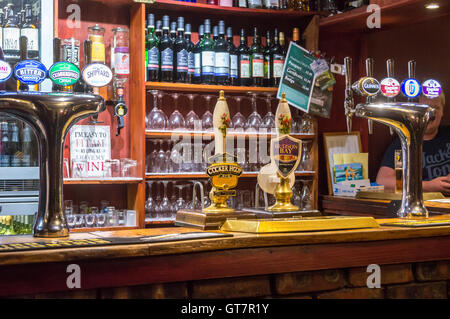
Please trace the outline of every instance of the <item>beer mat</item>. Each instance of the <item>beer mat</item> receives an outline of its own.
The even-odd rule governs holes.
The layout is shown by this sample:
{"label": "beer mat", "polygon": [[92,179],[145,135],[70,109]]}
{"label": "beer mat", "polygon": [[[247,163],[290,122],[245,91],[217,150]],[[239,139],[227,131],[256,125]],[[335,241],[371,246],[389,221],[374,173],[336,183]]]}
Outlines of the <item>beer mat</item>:
{"label": "beer mat", "polygon": [[188,240],[204,239],[230,237],[234,236],[230,234],[211,232],[190,232],[186,233],[175,233],[150,236],[130,237],[122,237],[100,238],[86,239],[64,240],[56,240],[37,242],[26,242],[18,243],[0,244],[0,252],[11,252],[37,250],[65,248],[90,247],[101,246],[123,245],[136,244],[153,243],[179,241]]}
{"label": "beer mat", "polygon": [[418,220],[405,221],[384,223],[380,224],[382,226],[404,227],[410,227],[414,228],[423,227],[444,226],[449,226],[450,224],[450,219],[446,220],[424,220],[426,221]]}

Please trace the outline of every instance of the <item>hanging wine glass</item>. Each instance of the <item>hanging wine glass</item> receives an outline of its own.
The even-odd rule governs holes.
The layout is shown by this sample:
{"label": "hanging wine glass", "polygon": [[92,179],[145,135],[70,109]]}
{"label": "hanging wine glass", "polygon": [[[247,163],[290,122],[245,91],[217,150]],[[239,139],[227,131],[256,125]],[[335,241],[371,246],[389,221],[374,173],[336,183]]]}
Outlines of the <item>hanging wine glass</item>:
{"label": "hanging wine glass", "polygon": [[252,97],[252,107],[253,111],[248,118],[245,127],[247,132],[258,132],[259,128],[261,127],[262,119],[261,117],[257,111],[257,97],[256,93],[249,93]]}
{"label": "hanging wine glass", "polygon": [[299,110],[296,108],[294,108],[292,112],[291,131],[291,133],[300,133],[301,131],[301,120],[302,120],[299,114]]}
{"label": "hanging wine glass", "polygon": [[154,202],[152,196],[152,191],[151,186],[153,182],[154,181],[147,181],[148,189],[148,197],[145,203],[145,210],[146,218],[152,218],[152,211],[154,208]]}
{"label": "hanging wine glass", "polygon": [[310,140],[303,140],[302,143],[302,150],[301,165],[299,165],[303,171],[312,171],[313,169],[313,161],[311,157],[311,151],[312,141]]}
{"label": "hanging wine glass", "polygon": [[311,210],[312,208],[312,200],[311,187],[311,183],[312,181],[308,179],[304,179],[300,181],[302,181],[303,185],[301,197],[302,205],[302,210]]}
{"label": "hanging wine glass", "polygon": [[170,210],[171,214],[170,218],[173,219],[176,215],[177,211],[177,207],[176,202],[177,201],[175,189],[175,183],[173,180],[172,185],[172,189],[170,201],[171,206]]}
{"label": "hanging wine glass", "polygon": [[213,115],[210,111],[210,103],[211,99],[215,96],[211,95],[205,95],[206,105],[207,109],[205,113],[203,114],[202,119],[202,130],[205,131],[212,131],[213,129]]}
{"label": "hanging wine glass", "polygon": [[177,211],[181,210],[185,208],[185,200],[184,200],[182,195],[182,191],[184,187],[184,185],[175,185],[175,186],[178,190],[178,198],[176,202]]}
{"label": "hanging wine glass", "polygon": [[169,219],[171,214],[170,212],[171,208],[170,202],[168,197],[167,194],[167,185],[169,181],[165,181],[162,181],[163,185],[163,197],[160,206],[161,214],[161,218],[164,219]]}
{"label": "hanging wine glass", "polygon": [[192,193],[191,189],[191,185],[190,184],[186,184],[188,185],[185,185],[187,191],[186,192],[185,209],[189,209],[192,210],[193,208]]}
{"label": "hanging wine glass", "polygon": [[297,180],[292,188],[293,196],[292,194],[291,200],[292,204],[300,208],[301,208],[302,204],[301,199],[301,186],[299,181],[298,182]]}
{"label": "hanging wine glass", "polygon": [[159,171],[159,168],[157,160],[158,151],[157,148],[157,141],[151,141],[152,147],[152,151],[150,155],[150,167],[149,171],[154,173]]}
{"label": "hanging wine glass", "polygon": [[168,125],[169,130],[179,131],[180,130],[184,130],[185,128],[185,120],[183,116],[178,110],[178,99],[180,95],[179,93],[172,93],[171,97],[172,96],[174,100],[175,109],[171,115],[170,114],[169,123],[169,127]]}
{"label": "hanging wine glass", "polygon": [[241,96],[237,96],[233,99],[235,99],[237,106],[237,112],[233,117],[231,121],[230,126],[234,131],[243,131],[245,128],[245,124],[246,120],[245,118],[240,111],[241,109],[241,102],[243,97]]}
{"label": "hanging wine glass", "polygon": [[[162,95],[156,90],[152,90],[151,93],[153,96],[153,106],[154,104],[152,111],[149,113],[148,118],[149,129],[154,130],[164,130],[166,129],[168,120],[166,115],[162,110],[158,108],[158,104],[162,104],[161,103],[162,99]],[[158,102],[159,99],[159,103]]]}
{"label": "hanging wine glass", "polygon": [[170,151],[170,159],[172,170],[172,172],[180,172],[181,170],[182,156],[180,151],[179,150],[179,145],[174,143],[171,148]]}
{"label": "hanging wine glass", "polygon": [[154,203],[154,207],[152,215],[156,221],[161,219],[161,203],[160,186],[161,182],[157,182],[156,186],[157,194]]}
{"label": "hanging wine glass", "polygon": [[262,122],[261,127],[266,129],[268,133],[269,132],[275,132],[275,117],[273,113],[271,112],[272,108],[271,109],[272,95],[271,93],[267,93],[266,96],[267,113],[262,120]]}
{"label": "hanging wine glass", "polygon": [[171,159],[171,151],[174,142],[170,140],[168,140],[167,143],[167,148],[165,152],[165,154],[167,166],[166,170],[170,173],[174,171],[173,162],[169,159]]}
{"label": "hanging wine glass", "polygon": [[193,131],[194,131],[195,125],[197,123],[199,123],[195,121],[200,121],[200,120],[197,114],[195,113],[194,108],[194,104],[193,104],[195,96],[197,96],[194,94],[188,94],[187,96],[189,100],[190,108],[190,110],[186,116],[185,120],[186,124],[186,129]]}
{"label": "hanging wine glass", "polygon": [[156,162],[160,173],[165,173],[167,172],[167,162],[166,153],[163,149],[163,141],[161,138],[159,141],[159,148],[160,148],[157,154]]}

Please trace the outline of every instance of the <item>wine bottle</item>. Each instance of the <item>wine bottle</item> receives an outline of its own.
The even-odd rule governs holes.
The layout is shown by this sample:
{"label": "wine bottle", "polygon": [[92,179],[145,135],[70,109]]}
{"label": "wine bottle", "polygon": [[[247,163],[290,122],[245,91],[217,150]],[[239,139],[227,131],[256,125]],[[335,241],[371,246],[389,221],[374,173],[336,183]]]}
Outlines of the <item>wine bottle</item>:
{"label": "wine bottle", "polygon": [[28,59],[34,59],[39,60],[39,30],[32,23],[33,18],[31,6],[30,4],[26,4],[24,12],[25,12],[25,20],[22,26],[21,31],[21,36],[27,37],[27,41]]}
{"label": "wine bottle", "polygon": [[21,161],[22,155],[20,147],[19,130],[17,121],[13,121],[10,125],[11,134],[11,138],[10,140],[8,153],[10,154],[11,167],[17,167],[21,166]]}
{"label": "wine bottle", "polygon": [[163,28],[162,26],[163,33],[162,37],[159,43],[159,50],[161,59],[160,76],[161,81],[169,82],[173,81],[173,43],[169,36],[169,16],[165,15],[163,18]]}
{"label": "wine bottle", "polygon": [[287,48],[286,48],[284,32],[280,32],[279,35],[279,40],[282,51],[282,53],[285,57],[287,53]]}
{"label": "wine bottle", "polygon": [[33,167],[37,165],[37,160],[36,145],[35,137],[30,126],[29,125],[24,123],[23,131],[22,143],[23,155],[22,162],[22,166],[29,167]]}
{"label": "wine bottle", "polygon": [[297,27],[293,29],[293,42],[299,45],[300,46],[304,47],[304,43],[300,38],[300,32],[299,27],[298,29]]}
{"label": "wine bottle", "polygon": [[204,23],[204,35],[201,44],[200,43],[201,49],[202,77],[203,83],[210,84],[214,84],[214,73],[215,61],[214,42],[211,38],[211,27],[210,20],[206,19]]}
{"label": "wine bottle", "polygon": [[239,65],[238,63],[239,71],[239,82],[241,86],[250,86],[252,81],[251,80],[250,56],[249,47],[248,49],[246,35],[244,29],[240,29],[240,44],[238,48],[238,55]]}
{"label": "wine bottle", "polygon": [[225,22],[221,20],[218,27],[218,38],[215,42],[214,48],[215,56],[215,69],[214,67],[215,82],[218,84],[224,85],[228,84],[229,76],[230,59],[228,42],[225,39]]}
{"label": "wine bottle", "polygon": [[271,69],[272,69],[271,73],[273,77],[272,76],[271,86],[276,87],[279,85],[281,77],[283,70],[285,58],[285,55],[281,46],[279,42],[279,35],[278,30],[279,29],[275,28],[274,38],[274,42],[272,47],[271,48]]}
{"label": "wine bottle", "polygon": [[261,87],[263,86],[264,72],[264,50],[261,44],[260,36],[259,36],[257,28],[255,26],[254,31],[253,45],[250,48],[250,61],[251,69],[252,85]]}
{"label": "wine bottle", "polygon": [[147,81],[159,81],[160,64],[159,43],[159,41],[156,35],[155,36],[154,15],[149,13],[148,18],[148,32],[146,42],[146,47]]}
{"label": "wine bottle", "polygon": [[264,49],[264,79],[263,83],[265,87],[267,87],[271,86],[273,77],[271,67],[271,59],[272,61],[271,54],[271,49],[272,45],[271,34],[269,30],[266,33],[266,45]]}
{"label": "wine bottle", "polygon": [[186,46],[188,54],[188,83],[193,83],[195,68],[194,46],[194,45],[191,39],[191,24],[186,24],[185,29],[185,36]]}
{"label": "wine bottle", "polygon": [[196,43],[193,50],[194,52],[194,56],[195,68],[194,72],[193,83],[198,84],[202,83],[202,74],[201,53],[201,47],[200,45],[204,35],[204,26],[200,24],[199,29],[199,33],[198,31],[199,37],[198,42]]}
{"label": "wine bottle", "polygon": [[230,60],[230,72],[229,84],[235,86],[239,85],[238,76],[238,54],[237,49],[234,44],[233,41],[233,37],[232,28],[228,26],[227,31],[227,35],[228,49]]}
{"label": "wine bottle", "polygon": [[183,83],[188,82],[188,56],[187,45],[186,40],[184,36],[184,17],[178,17],[177,26],[177,30],[178,34],[174,44],[176,55],[176,60],[174,61],[176,66],[176,82]]}
{"label": "wine bottle", "polygon": [[0,122],[1,137],[0,160],[0,167],[9,167],[10,165],[10,159],[11,157],[9,153],[9,124],[7,121],[4,121]]}
{"label": "wine bottle", "polygon": [[162,21],[160,20],[158,20],[156,21],[155,34],[159,41],[160,40],[162,36]]}
{"label": "wine bottle", "polygon": [[14,5],[8,5],[8,11],[7,21],[3,29],[3,46],[2,46],[5,58],[6,61],[13,65],[19,61],[20,57],[20,48],[19,46],[20,30],[18,26],[16,17],[14,11]]}

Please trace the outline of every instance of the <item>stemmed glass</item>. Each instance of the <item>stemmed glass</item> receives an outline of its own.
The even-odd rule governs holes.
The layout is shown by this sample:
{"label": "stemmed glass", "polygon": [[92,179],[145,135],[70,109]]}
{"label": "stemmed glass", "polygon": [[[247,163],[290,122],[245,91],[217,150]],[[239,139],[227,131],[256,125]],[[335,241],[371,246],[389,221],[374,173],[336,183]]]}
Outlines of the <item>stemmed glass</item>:
{"label": "stemmed glass", "polygon": [[155,207],[153,211],[154,220],[160,220],[162,215],[161,205],[161,201],[160,186],[161,182],[157,182],[157,194],[155,200],[155,204],[154,202]]}
{"label": "stemmed glass", "polygon": [[271,93],[267,93],[266,95],[267,113],[262,120],[262,122],[261,127],[267,129],[268,132],[274,132],[275,130],[275,117],[273,113],[271,111],[272,94]]}
{"label": "stemmed glass", "polygon": [[159,172],[163,173],[167,172],[167,162],[166,153],[163,149],[163,140],[161,139],[159,140],[160,148],[157,154],[156,161]]}
{"label": "stemmed glass", "polygon": [[172,98],[173,96],[175,106],[175,110],[173,112],[170,116],[169,120],[169,124],[168,126],[170,130],[176,130],[174,131],[180,130],[184,130],[185,128],[185,120],[183,116],[178,110],[178,99],[180,95],[179,93],[172,93]]}
{"label": "stemmed glass", "polygon": [[173,219],[177,212],[177,206],[176,201],[177,201],[175,189],[175,182],[172,182],[172,194],[170,200],[171,206],[170,210],[171,214],[171,218]]}
{"label": "stemmed glass", "polygon": [[258,132],[259,128],[260,128],[262,123],[262,119],[260,115],[258,114],[257,109],[257,105],[256,100],[257,102],[257,97],[256,93],[250,93],[252,97],[252,103],[253,111],[248,118],[246,124],[246,131],[253,132]]}
{"label": "stemmed glass", "polygon": [[150,172],[158,172],[159,170],[158,164],[157,161],[158,152],[157,147],[157,141],[151,141],[152,145],[152,151],[150,155]]}
{"label": "stemmed glass", "polygon": [[170,158],[172,170],[174,172],[179,172],[181,171],[182,155],[179,150],[179,145],[174,143],[171,148],[170,151]]}
{"label": "stemmed glass", "polygon": [[311,156],[311,151],[312,141],[308,140],[303,140],[302,143],[302,155],[300,165],[302,170],[305,171],[312,171],[313,169],[313,162]]}
{"label": "stemmed glass", "polygon": [[171,217],[170,216],[171,207],[169,199],[167,195],[167,185],[169,181],[162,181],[163,185],[163,195],[164,193],[162,200],[160,204],[160,208],[161,216],[163,219],[167,219]]}
{"label": "stemmed glass", "polygon": [[301,196],[301,186],[299,181],[296,181],[293,187],[292,188],[293,196],[291,197],[291,201],[293,205],[297,206],[300,208],[302,207]]}
{"label": "stemmed glass", "polygon": [[308,179],[302,179],[301,182],[303,183],[303,187],[302,191],[301,196],[302,207],[301,205],[302,210],[311,210],[312,208],[312,200],[311,187],[311,183],[312,181]]}
{"label": "stemmed glass", "polygon": [[304,134],[311,134],[314,132],[313,121],[311,115],[304,113],[302,118],[300,132]]}
{"label": "stemmed glass", "polygon": [[202,182],[204,185],[204,206],[205,208],[210,206],[211,202],[209,196],[208,186],[209,182],[208,180],[203,180]]}
{"label": "stemmed glass", "polygon": [[234,98],[237,103],[237,112],[233,117],[231,121],[231,125],[230,125],[234,130],[235,131],[239,130],[242,131],[244,130],[245,126],[246,119],[245,118],[240,111],[241,107],[242,96],[237,96]]}
{"label": "stemmed glass", "polygon": [[152,191],[151,186],[153,182],[154,181],[147,181],[148,189],[148,197],[145,203],[145,211],[147,219],[152,217],[152,211],[154,208],[154,204],[152,196]]}
{"label": "stemmed glass", "polygon": [[213,129],[213,115],[210,111],[210,103],[211,99],[215,96],[211,95],[205,95],[206,104],[207,108],[206,112],[203,114],[202,119],[202,130],[207,131],[212,131]]}
{"label": "stemmed glass", "polygon": [[186,124],[186,129],[194,131],[196,121],[201,121],[196,113],[195,114],[193,102],[196,95],[194,94],[188,94],[187,96],[189,100],[190,106],[190,110],[186,116],[185,120]]}
{"label": "stemmed glass", "polygon": [[167,149],[165,153],[166,163],[166,171],[168,172],[172,172],[174,171],[173,162],[169,159],[171,159],[171,150],[173,146],[174,142],[170,140],[168,140],[167,143]]}
{"label": "stemmed glass", "polygon": [[301,131],[301,123],[302,119],[299,114],[299,110],[295,108],[292,113],[291,132],[292,133],[300,133]]}
{"label": "stemmed glass", "polygon": [[178,211],[185,208],[185,200],[184,200],[182,195],[182,191],[184,187],[184,185],[175,185],[176,188],[178,188],[178,198],[176,202],[176,206],[177,210]]}
{"label": "stemmed glass", "polygon": [[164,130],[166,129],[168,120],[166,115],[162,110],[158,108],[158,98],[161,103],[162,97],[158,90],[151,90],[151,94],[153,95],[154,106],[150,113],[149,113],[147,118],[148,128],[152,130]]}

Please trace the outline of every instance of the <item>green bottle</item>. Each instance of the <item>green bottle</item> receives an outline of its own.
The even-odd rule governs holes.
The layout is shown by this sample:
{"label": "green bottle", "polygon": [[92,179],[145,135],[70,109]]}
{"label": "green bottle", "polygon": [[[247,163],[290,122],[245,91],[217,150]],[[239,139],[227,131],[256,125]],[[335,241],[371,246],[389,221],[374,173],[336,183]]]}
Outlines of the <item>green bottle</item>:
{"label": "green bottle", "polygon": [[251,74],[253,82],[253,86],[262,87],[264,78],[264,49],[261,44],[261,40],[256,27],[254,29],[254,37],[252,46],[250,48],[250,58]]}
{"label": "green bottle", "polygon": [[5,230],[4,235],[14,235],[17,233],[14,231],[13,224],[13,220],[12,216],[6,216],[5,221]]}
{"label": "green bottle", "polygon": [[154,14],[148,14],[148,31],[146,41],[146,59],[147,77],[147,81],[158,81],[159,79],[160,61],[158,45],[159,45],[159,40],[155,34],[154,21]]}
{"label": "green bottle", "polygon": [[204,34],[201,44],[200,42],[201,52],[202,74],[202,79],[203,83],[208,84],[213,84],[214,82],[215,55],[214,46],[215,42],[211,38],[211,24],[209,19],[206,19],[204,23]]}

